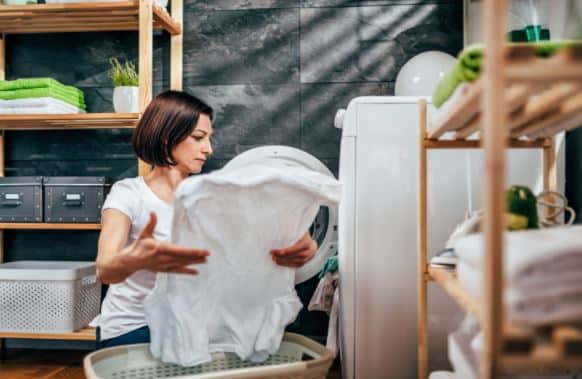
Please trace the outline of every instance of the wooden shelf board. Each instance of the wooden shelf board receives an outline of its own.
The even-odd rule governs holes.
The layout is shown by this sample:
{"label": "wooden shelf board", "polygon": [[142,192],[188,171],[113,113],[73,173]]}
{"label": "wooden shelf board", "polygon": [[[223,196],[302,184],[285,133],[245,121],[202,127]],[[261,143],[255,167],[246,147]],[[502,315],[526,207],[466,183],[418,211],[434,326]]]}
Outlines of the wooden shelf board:
{"label": "wooden shelf board", "polygon": [[537,347],[531,355],[515,355],[505,354],[500,357],[500,367],[502,371],[513,374],[539,372],[541,371],[546,374],[557,373],[564,373],[564,370],[582,370],[582,356],[572,357],[564,357],[550,345]]}
{"label": "wooden shelf board", "polygon": [[[78,3],[44,4],[18,5],[0,5],[0,33],[38,33],[100,31],[139,30],[139,0],[119,2]],[[178,35],[182,33],[181,25],[177,22],[163,9],[154,5],[153,10],[154,28],[164,30],[173,35]]]}
{"label": "wooden shelf board", "polygon": [[[441,139],[425,139],[424,144],[425,148],[430,149],[473,149],[482,147],[482,141],[477,139],[470,140],[462,139],[445,140]],[[511,139],[508,143],[508,148],[522,149],[543,148],[548,146],[548,140],[544,139],[532,140],[534,141],[526,140]]]}
{"label": "wooden shelf board", "polygon": [[82,223],[0,223],[0,230],[101,230],[101,224],[89,223],[84,224]]}
{"label": "wooden shelf board", "polygon": [[32,333],[10,332],[0,332],[0,338],[32,339],[38,339],[61,340],[75,340],[96,341],[96,329],[88,327],[78,331],[70,333]]}
{"label": "wooden shelf board", "polygon": [[[502,366],[503,371],[510,373],[532,372],[532,370],[546,369],[552,371],[559,371],[565,368],[574,369],[582,369],[582,330],[567,326],[555,326],[545,342],[536,342],[539,338],[534,331],[511,323],[506,323],[504,327]],[[481,302],[466,291],[457,280],[454,271],[446,269],[428,266],[429,280],[433,280],[442,287],[445,291],[460,307],[477,318],[482,326],[484,319],[483,306]]]}
{"label": "wooden shelf board", "polygon": [[0,115],[0,129],[9,130],[44,130],[75,129],[95,129],[118,128],[135,128],[140,118],[140,113],[88,113],[86,114],[44,114],[22,115],[18,114],[12,115]]}

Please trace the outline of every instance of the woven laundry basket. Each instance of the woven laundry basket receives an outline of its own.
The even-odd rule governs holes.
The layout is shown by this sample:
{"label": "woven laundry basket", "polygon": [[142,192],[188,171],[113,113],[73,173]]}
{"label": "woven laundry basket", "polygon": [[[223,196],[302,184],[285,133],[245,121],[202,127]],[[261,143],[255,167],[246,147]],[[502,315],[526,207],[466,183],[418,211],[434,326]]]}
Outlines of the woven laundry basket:
{"label": "woven laundry basket", "polygon": [[234,353],[214,353],[212,362],[193,367],[185,367],[161,362],[150,354],[149,344],[140,344],[107,348],[93,352],[84,358],[84,370],[88,379],[147,379],[160,378],[205,379],[257,379],[261,378],[278,379],[322,379],[326,377],[333,360],[332,353],[323,346],[308,338],[292,333],[285,333],[280,349],[266,361],[261,363],[242,361]]}

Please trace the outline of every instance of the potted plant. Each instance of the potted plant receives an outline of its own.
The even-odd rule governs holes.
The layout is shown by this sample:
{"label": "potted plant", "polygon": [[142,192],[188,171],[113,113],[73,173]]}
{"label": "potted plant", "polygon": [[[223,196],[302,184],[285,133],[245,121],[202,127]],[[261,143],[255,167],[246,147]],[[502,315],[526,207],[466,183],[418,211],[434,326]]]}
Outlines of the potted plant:
{"label": "potted plant", "polygon": [[110,63],[112,67],[109,76],[113,81],[114,86],[115,86],[113,94],[113,104],[115,112],[120,113],[135,113],[139,112],[139,97],[138,76],[133,63],[127,61],[122,65],[117,58],[111,58]]}

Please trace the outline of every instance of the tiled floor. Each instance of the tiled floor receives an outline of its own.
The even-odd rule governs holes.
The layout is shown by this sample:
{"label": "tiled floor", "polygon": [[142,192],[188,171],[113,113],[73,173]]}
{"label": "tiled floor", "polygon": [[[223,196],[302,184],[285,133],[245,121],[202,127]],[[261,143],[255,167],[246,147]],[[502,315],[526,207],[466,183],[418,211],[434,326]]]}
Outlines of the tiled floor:
{"label": "tiled floor", "polygon": [[[82,367],[82,360],[87,351],[63,350],[33,350],[7,349],[2,360],[0,362],[0,379],[85,379]],[[336,363],[328,375],[328,379],[341,379],[341,372],[336,361]]]}

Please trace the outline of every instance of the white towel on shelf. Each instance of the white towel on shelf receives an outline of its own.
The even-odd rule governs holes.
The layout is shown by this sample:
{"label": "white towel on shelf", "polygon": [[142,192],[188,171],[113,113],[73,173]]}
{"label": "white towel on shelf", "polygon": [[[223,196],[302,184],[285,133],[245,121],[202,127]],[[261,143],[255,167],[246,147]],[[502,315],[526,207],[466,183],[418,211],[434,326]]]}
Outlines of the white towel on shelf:
{"label": "white towel on shelf", "polygon": [[[557,277],[555,283],[548,285],[546,289],[524,291],[508,286],[504,294],[504,304],[508,317],[512,320],[525,325],[535,327],[560,323],[582,322],[582,283],[570,284],[563,285]],[[483,271],[476,269],[462,261],[457,264],[457,277],[462,287],[475,297],[482,298],[484,293]]]}
{"label": "white towel on shelf", "polygon": [[447,101],[440,106],[435,112],[432,118],[431,124],[436,125],[441,123],[443,118],[448,116],[454,106],[460,99],[466,95],[470,88],[474,84],[468,83],[461,83],[454,91]]}
{"label": "white towel on shelf", "polygon": [[32,98],[8,100],[0,100],[0,114],[72,114],[85,113],[84,110],[67,103],[61,100],[50,97],[42,97],[40,98]]}
{"label": "white towel on shelf", "polygon": [[272,249],[288,247],[298,240],[308,229],[322,205],[333,205],[340,201],[341,186],[337,180],[307,169],[293,166],[276,167],[257,164],[235,169],[223,169],[210,174],[193,176],[182,182],[176,191],[171,239],[173,243],[205,249],[211,253],[207,264],[196,266],[200,275],[158,274],[153,292],[143,303],[151,335],[151,351],[154,356],[166,362],[189,366],[211,361],[211,352],[224,351],[235,352],[242,360],[263,361],[278,350],[286,325],[294,320],[302,306],[294,289],[295,270],[275,265],[268,252]]}
{"label": "white towel on shelf", "polygon": [[[504,272],[508,286],[524,291],[530,291],[534,289],[542,290],[550,284],[555,284],[557,280],[565,285],[574,282],[582,276],[582,225],[576,225],[542,229],[509,232],[505,232]],[[482,233],[461,238],[455,245],[455,250],[461,261],[476,269],[481,270],[484,266],[484,242]]]}
{"label": "white towel on shelf", "polygon": [[[565,226],[556,228],[511,232],[505,232],[504,276],[505,286],[504,300],[508,316],[512,319],[531,326],[539,326],[562,322],[575,322],[582,321],[582,241],[582,226]],[[483,236],[479,234],[462,238],[454,245],[459,258],[457,269],[457,276],[462,286],[475,296],[482,297],[484,292],[483,282],[484,254]]]}

